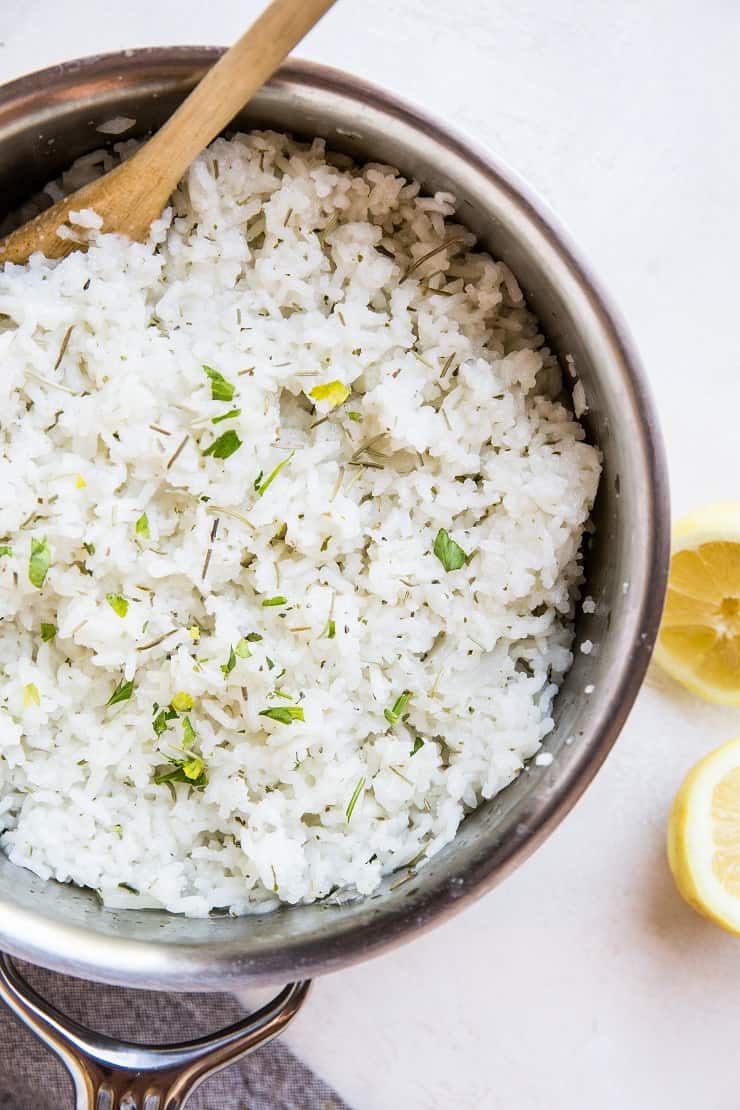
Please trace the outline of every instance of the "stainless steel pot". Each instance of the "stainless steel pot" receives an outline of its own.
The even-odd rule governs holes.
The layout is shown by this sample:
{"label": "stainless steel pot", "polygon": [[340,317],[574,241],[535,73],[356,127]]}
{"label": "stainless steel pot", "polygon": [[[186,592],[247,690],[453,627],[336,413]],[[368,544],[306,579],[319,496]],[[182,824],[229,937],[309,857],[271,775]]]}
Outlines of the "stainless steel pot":
{"label": "stainless steel pot", "polygon": [[[577,635],[598,645],[591,655],[578,654],[556,702],[557,727],[545,745],[555,758],[549,767],[532,766],[516,782],[465,820],[454,842],[401,885],[395,875],[373,896],[350,904],[285,907],[269,915],[191,920],[160,912],[104,909],[90,892],[41,880],[0,858],[0,946],[9,953],[53,969],[109,983],[174,990],[224,990],[244,984],[300,980],[364,959],[411,938],[484,894],[532,852],[576,802],[613,745],[642,681],[658,626],[667,574],[669,508],[664,456],[651,400],[629,336],[564,234],[546,210],[512,174],[467,139],[348,74],[295,61],[283,67],[237,119],[239,128],[265,126],[307,137],[321,135],[335,149],[396,165],[431,189],[448,189],[458,197],[460,216],[487,247],[515,270],[554,350],[572,357],[588,399],[587,427],[604,454],[604,472],[594,516],[596,529],[587,557],[588,591],[598,603],[595,614],[581,617]],[[160,125],[218,55],[216,48],[182,48],[136,50],[66,63],[0,88],[0,208],[6,212],[78,157],[107,141],[95,127],[116,115],[134,117],[139,137]],[[305,996],[306,983],[291,984],[268,1009],[235,1029],[201,1044],[150,1050],[118,1045],[73,1026],[31,993],[7,960],[0,969],[0,994],[60,1053],[76,1076],[79,1106],[93,1106],[108,1083],[111,1107],[128,1088],[149,1109],[181,1106],[188,1090],[208,1073],[281,1029]]]}

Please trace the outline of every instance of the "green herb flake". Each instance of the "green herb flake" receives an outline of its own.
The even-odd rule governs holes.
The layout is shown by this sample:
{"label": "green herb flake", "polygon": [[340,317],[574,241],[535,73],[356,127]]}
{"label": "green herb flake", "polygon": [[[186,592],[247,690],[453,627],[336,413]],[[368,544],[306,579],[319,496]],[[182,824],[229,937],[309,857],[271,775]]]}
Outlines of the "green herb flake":
{"label": "green herb flake", "polygon": [[203,455],[225,460],[235,453],[241,447],[242,442],[237,434],[234,430],[228,430],[211,443],[207,449],[203,451]]}
{"label": "green herb flake", "polygon": [[129,883],[122,881],[117,884],[118,888],[126,891],[134,895],[139,895],[140,891]]}
{"label": "green herb flake", "polygon": [[231,646],[228,659],[225,664],[221,664],[220,668],[225,676],[226,676],[232,672],[236,665],[236,656],[234,648]]}
{"label": "green herb flake", "polygon": [[3,544],[0,547],[0,557],[4,557],[6,556],[11,557],[13,553],[11,545]]}
{"label": "green herb flake", "polygon": [[269,657],[266,657],[266,662],[269,670],[273,670],[275,665],[273,660]]}
{"label": "green herb flake", "polygon": [[220,372],[206,365],[203,365],[203,370],[211,382],[211,396],[213,400],[220,401],[230,402],[233,398],[235,386],[227,381]]}
{"label": "green herb flake", "polygon": [[95,545],[91,543],[83,542],[82,546],[89,556],[93,556],[95,553]]}
{"label": "green herb flake", "polygon": [[128,600],[120,594],[108,593],[106,596],[106,601],[119,618],[124,618],[127,614],[129,606]]}
{"label": "green herb flake", "polygon": [[274,468],[264,481],[260,481],[262,474],[261,470],[254,487],[261,498],[268,488],[278,475],[283,468],[288,464],[295,454],[295,450],[291,450],[287,456]]}
{"label": "green herb flake", "polygon": [[241,415],[241,408],[236,408],[212,418],[211,423],[215,425],[224,421],[236,418]]}
{"label": "green herb flake", "polygon": [[155,784],[175,782],[181,782],[196,788],[204,788],[208,783],[205,763],[201,757],[196,756],[191,759],[168,759],[175,766],[171,769],[154,777]]}
{"label": "green herb flake", "polygon": [[57,632],[57,628],[54,624],[41,622],[40,628],[41,638],[43,642],[47,642],[53,639]]}
{"label": "green herb flake", "polygon": [[152,723],[155,735],[159,736],[168,729],[166,710],[161,710],[154,718]]}
{"label": "green herb flake", "polygon": [[281,606],[287,604],[287,600],[283,595],[278,595],[274,597],[263,599],[261,603],[262,607],[266,607]]}
{"label": "green herb flake", "polygon": [[411,754],[412,757],[423,747],[425,742],[422,738],[417,736],[415,739]]}
{"label": "green herb flake", "polygon": [[114,833],[121,839],[123,834],[123,826],[120,824],[116,824],[111,827],[110,831]]}
{"label": "green herb flake", "polygon": [[465,551],[451,538],[446,530],[441,528],[438,532],[434,544],[433,551],[447,572],[459,569],[467,562],[468,557]]}
{"label": "green herb flake", "polygon": [[106,707],[112,706],[130,699],[134,688],[134,680],[126,681],[122,679],[116,687],[108,701],[105,703]]}
{"label": "green herb flake", "polygon": [[182,720],[183,730],[183,748],[189,750],[192,746],[196,738],[196,733],[190,720],[189,716],[185,715]]}
{"label": "green herb flake", "polygon": [[141,536],[145,539],[150,539],[150,531],[147,513],[144,511],[135,523],[135,534]]}
{"label": "green herb flake", "polygon": [[360,412],[356,411],[347,411],[347,415],[350,420],[354,422],[362,422],[364,418]]}
{"label": "green herb flake", "polygon": [[45,537],[40,540],[31,538],[31,546],[28,575],[31,584],[38,589],[42,588],[51,564],[51,550]]}
{"label": "green herb flake", "polygon": [[327,637],[330,639],[334,639],[336,634],[336,623],[334,619],[330,619],[328,622],[328,626]]}
{"label": "green herb flake", "polygon": [[153,728],[155,735],[159,736],[169,728],[169,722],[177,718],[177,711],[170,707],[159,710],[153,720]]}
{"label": "green herb flake", "polygon": [[290,724],[297,720],[302,722],[305,720],[303,707],[297,706],[277,706],[264,709],[258,713],[261,716],[266,717],[284,724]]}
{"label": "green herb flake", "polygon": [[251,652],[248,645],[248,641],[249,637],[245,638],[240,638],[233,649],[237,657],[244,659],[251,657]]}
{"label": "green herb flake", "polygon": [[411,695],[410,691],[404,691],[396,700],[393,706],[384,710],[384,716],[391,726],[395,725],[401,716]]}
{"label": "green herb flake", "polygon": [[260,642],[263,638],[261,634],[254,632],[249,632],[244,639],[248,642]]}
{"label": "green herb flake", "polygon": [[364,788],[366,782],[366,778],[362,777],[357,784],[345,812],[348,823],[351,819],[351,818],[358,800]]}

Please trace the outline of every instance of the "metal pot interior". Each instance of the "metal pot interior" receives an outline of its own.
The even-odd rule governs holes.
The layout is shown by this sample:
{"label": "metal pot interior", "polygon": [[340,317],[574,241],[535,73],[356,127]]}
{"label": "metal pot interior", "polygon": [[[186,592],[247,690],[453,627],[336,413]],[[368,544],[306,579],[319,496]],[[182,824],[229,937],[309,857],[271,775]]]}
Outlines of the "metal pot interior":
{"label": "metal pot interior", "polygon": [[[666,577],[668,500],[662,448],[649,397],[628,338],[551,220],[512,177],[467,142],[346,74],[301,63],[288,64],[235,121],[239,128],[268,127],[304,137],[323,136],[329,145],[358,158],[387,162],[420,179],[426,190],[445,189],[457,195],[460,215],[492,253],[506,261],[517,275],[553,349],[572,356],[586,391],[588,433],[604,453],[604,472],[594,516],[596,527],[587,555],[587,589],[597,603],[596,614],[580,617],[576,635],[599,645],[591,656],[578,655],[556,701],[556,729],[545,744],[555,757],[550,767],[530,767],[509,788],[465,819],[455,841],[401,886],[393,875],[374,896],[346,904],[285,907],[271,914],[191,920],[161,912],[104,910],[92,892],[41,880],[0,857],[0,947],[46,966],[105,981],[174,989],[223,989],[245,979],[264,981],[303,977],[353,962],[414,934],[490,888],[533,850],[577,800],[614,742],[642,680],[658,625]],[[117,139],[96,132],[96,126],[119,114],[137,120],[129,135],[143,136],[166,119],[218,52],[209,48],[174,48],[127,52],[56,67],[0,89],[0,219],[79,156]]]}

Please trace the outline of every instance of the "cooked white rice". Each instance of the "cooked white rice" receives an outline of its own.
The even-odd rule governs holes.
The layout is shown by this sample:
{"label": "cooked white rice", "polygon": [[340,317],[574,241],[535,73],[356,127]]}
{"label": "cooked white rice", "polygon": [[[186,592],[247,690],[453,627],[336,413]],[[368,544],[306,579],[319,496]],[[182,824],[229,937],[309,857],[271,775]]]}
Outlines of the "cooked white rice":
{"label": "cooked white rice", "polygon": [[[419,186],[385,165],[362,166],[271,132],[216,141],[196,162],[146,245],[106,235],[58,264],[38,258],[0,274],[0,668],[0,819],[4,852],[39,875],[95,888],[107,905],[159,906],[197,916],[223,906],[235,913],[375,889],[387,872],[429,858],[452,839],[465,813],[509,784],[550,731],[552,699],[570,663],[574,598],[581,578],[579,548],[599,480],[599,457],[568,408],[555,399],[560,377],[510,270],[473,248],[474,237],[455,222],[451,195],[420,196]],[[470,558],[458,569],[446,570],[433,548],[442,528]],[[67,189],[108,166],[110,154],[83,159],[64,182]],[[311,400],[310,390],[334,381],[352,391],[342,404]],[[178,694],[179,712],[157,736],[152,723]],[[236,451],[224,460],[205,453],[223,432]],[[133,681],[132,696],[107,707],[113,691]],[[39,589],[47,545],[51,564]],[[186,781],[154,782],[168,772]]]}

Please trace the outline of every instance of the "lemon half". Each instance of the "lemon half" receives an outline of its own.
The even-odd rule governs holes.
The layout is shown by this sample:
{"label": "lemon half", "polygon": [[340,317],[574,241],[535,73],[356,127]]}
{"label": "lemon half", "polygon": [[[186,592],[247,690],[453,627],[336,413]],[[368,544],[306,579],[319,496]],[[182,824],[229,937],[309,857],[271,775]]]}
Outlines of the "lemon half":
{"label": "lemon half", "polygon": [[667,672],[689,689],[710,701],[740,706],[740,501],[707,505],[683,517],[674,527],[667,596],[654,657]]}
{"label": "lemon half", "polygon": [[669,864],[680,893],[698,911],[728,931],[740,935],[740,738],[736,738],[709,754],[694,767],[684,781],[675,799],[669,820],[667,846]]}

